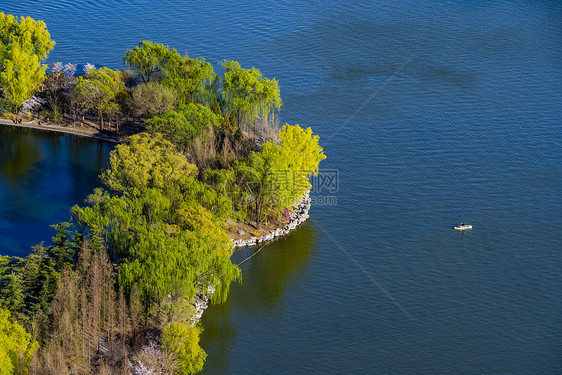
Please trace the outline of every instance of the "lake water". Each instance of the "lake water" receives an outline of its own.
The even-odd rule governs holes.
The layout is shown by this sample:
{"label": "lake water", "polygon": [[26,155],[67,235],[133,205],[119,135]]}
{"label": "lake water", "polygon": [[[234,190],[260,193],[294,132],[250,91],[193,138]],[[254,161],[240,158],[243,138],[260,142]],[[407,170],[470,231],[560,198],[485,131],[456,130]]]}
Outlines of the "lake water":
{"label": "lake water", "polygon": [[[320,202],[312,207],[311,220],[287,238],[272,244],[242,266],[244,283],[233,288],[228,302],[204,312],[202,345],[209,354],[204,374],[343,374],[559,374],[562,370],[562,73],[562,4],[556,1],[454,2],[418,1],[391,2],[371,1],[206,2],[166,1],[3,1],[1,11],[45,20],[57,45],[48,60],[121,68],[121,57],[141,39],[153,40],[216,64],[223,59],[233,59],[279,80],[283,102],[281,121],[314,127],[329,158],[322,162],[324,178],[312,194]],[[451,226],[462,221],[474,225],[472,232],[456,233]],[[252,253],[252,248],[236,252],[232,260],[237,263]],[[59,167],[73,179],[86,177],[63,166]],[[11,243],[26,242],[17,234]],[[61,203],[48,197],[42,204]],[[338,185],[327,185],[337,175]]]}
{"label": "lake water", "polygon": [[0,125],[0,254],[25,257],[30,251],[31,247],[43,241],[48,245],[55,231],[50,225],[69,220],[69,208],[75,204],[82,204],[87,195],[97,186],[101,185],[98,180],[99,171],[108,165],[109,153],[113,148],[111,144],[96,140],[65,134]]}

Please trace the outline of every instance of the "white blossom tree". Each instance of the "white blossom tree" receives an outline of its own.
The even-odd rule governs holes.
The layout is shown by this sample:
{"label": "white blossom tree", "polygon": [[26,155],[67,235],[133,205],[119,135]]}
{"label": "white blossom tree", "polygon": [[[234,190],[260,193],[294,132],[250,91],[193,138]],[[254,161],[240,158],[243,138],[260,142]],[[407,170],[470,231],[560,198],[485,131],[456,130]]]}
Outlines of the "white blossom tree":
{"label": "white blossom tree", "polygon": [[71,82],[73,81],[75,77],[74,77],[76,72],[77,64],[67,63],[64,67],[64,69],[63,70],[66,76],[67,80],[67,82]]}
{"label": "white blossom tree", "polygon": [[83,70],[84,72],[84,73],[88,74],[88,71],[92,69],[95,69],[95,65],[88,63],[84,66]]}
{"label": "white blossom tree", "polygon": [[64,67],[63,66],[62,62],[56,62],[51,64],[50,63],[50,68],[53,75],[58,78],[62,72]]}

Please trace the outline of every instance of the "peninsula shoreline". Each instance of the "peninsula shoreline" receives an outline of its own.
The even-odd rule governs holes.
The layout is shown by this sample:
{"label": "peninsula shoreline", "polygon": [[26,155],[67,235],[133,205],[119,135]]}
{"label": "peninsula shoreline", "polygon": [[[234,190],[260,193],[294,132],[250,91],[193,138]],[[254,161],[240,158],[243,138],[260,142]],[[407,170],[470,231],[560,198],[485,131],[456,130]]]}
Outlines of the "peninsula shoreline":
{"label": "peninsula shoreline", "polygon": [[[310,189],[303,194],[299,202],[293,206],[293,210],[291,214],[291,220],[284,225],[269,231],[271,233],[258,236],[253,236],[247,239],[236,239],[231,236],[232,244],[235,250],[247,247],[252,247],[262,243],[264,247],[275,240],[288,235],[308,219],[311,206],[310,195]],[[37,121],[20,122],[16,123],[8,119],[0,118],[0,125],[10,126],[28,129],[41,130],[73,135],[101,140],[115,143],[119,143],[124,139],[120,137],[114,137],[95,131],[91,131],[69,127],[64,127],[53,125],[42,125]],[[195,296],[191,302],[194,309],[193,314],[189,320],[192,325],[200,321],[204,311],[209,307],[209,301],[214,291],[210,289],[207,293]]]}

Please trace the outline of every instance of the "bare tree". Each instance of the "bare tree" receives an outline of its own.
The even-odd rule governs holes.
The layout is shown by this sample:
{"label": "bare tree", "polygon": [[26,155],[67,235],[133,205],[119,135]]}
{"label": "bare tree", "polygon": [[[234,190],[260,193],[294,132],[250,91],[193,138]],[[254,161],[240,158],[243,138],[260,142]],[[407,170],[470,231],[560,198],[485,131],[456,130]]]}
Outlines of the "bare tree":
{"label": "bare tree", "polygon": [[173,353],[164,351],[153,341],[147,345],[141,348],[141,349],[133,358],[130,365],[133,375],[163,375],[172,373],[180,367]]}

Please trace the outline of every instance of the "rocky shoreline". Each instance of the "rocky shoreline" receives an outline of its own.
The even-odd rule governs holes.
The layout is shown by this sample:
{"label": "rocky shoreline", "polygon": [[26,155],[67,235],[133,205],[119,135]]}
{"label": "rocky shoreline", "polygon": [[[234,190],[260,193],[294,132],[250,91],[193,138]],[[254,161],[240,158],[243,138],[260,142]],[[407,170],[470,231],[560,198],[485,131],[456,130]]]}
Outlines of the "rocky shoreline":
{"label": "rocky shoreline", "polygon": [[215,290],[214,286],[209,286],[206,293],[198,293],[193,299],[194,313],[188,321],[193,325],[200,321],[201,318],[204,311],[208,308],[210,299]]}
{"label": "rocky shoreline", "polygon": [[254,246],[260,243],[268,242],[280,237],[287,235],[293,230],[295,229],[309,218],[310,202],[310,191],[306,191],[299,204],[293,207],[293,212],[290,213],[291,219],[284,227],[271,230],[269,234],[265,234],[260,236],[255,236],[248,239],[236,239],[230,238],[235,248]]}

